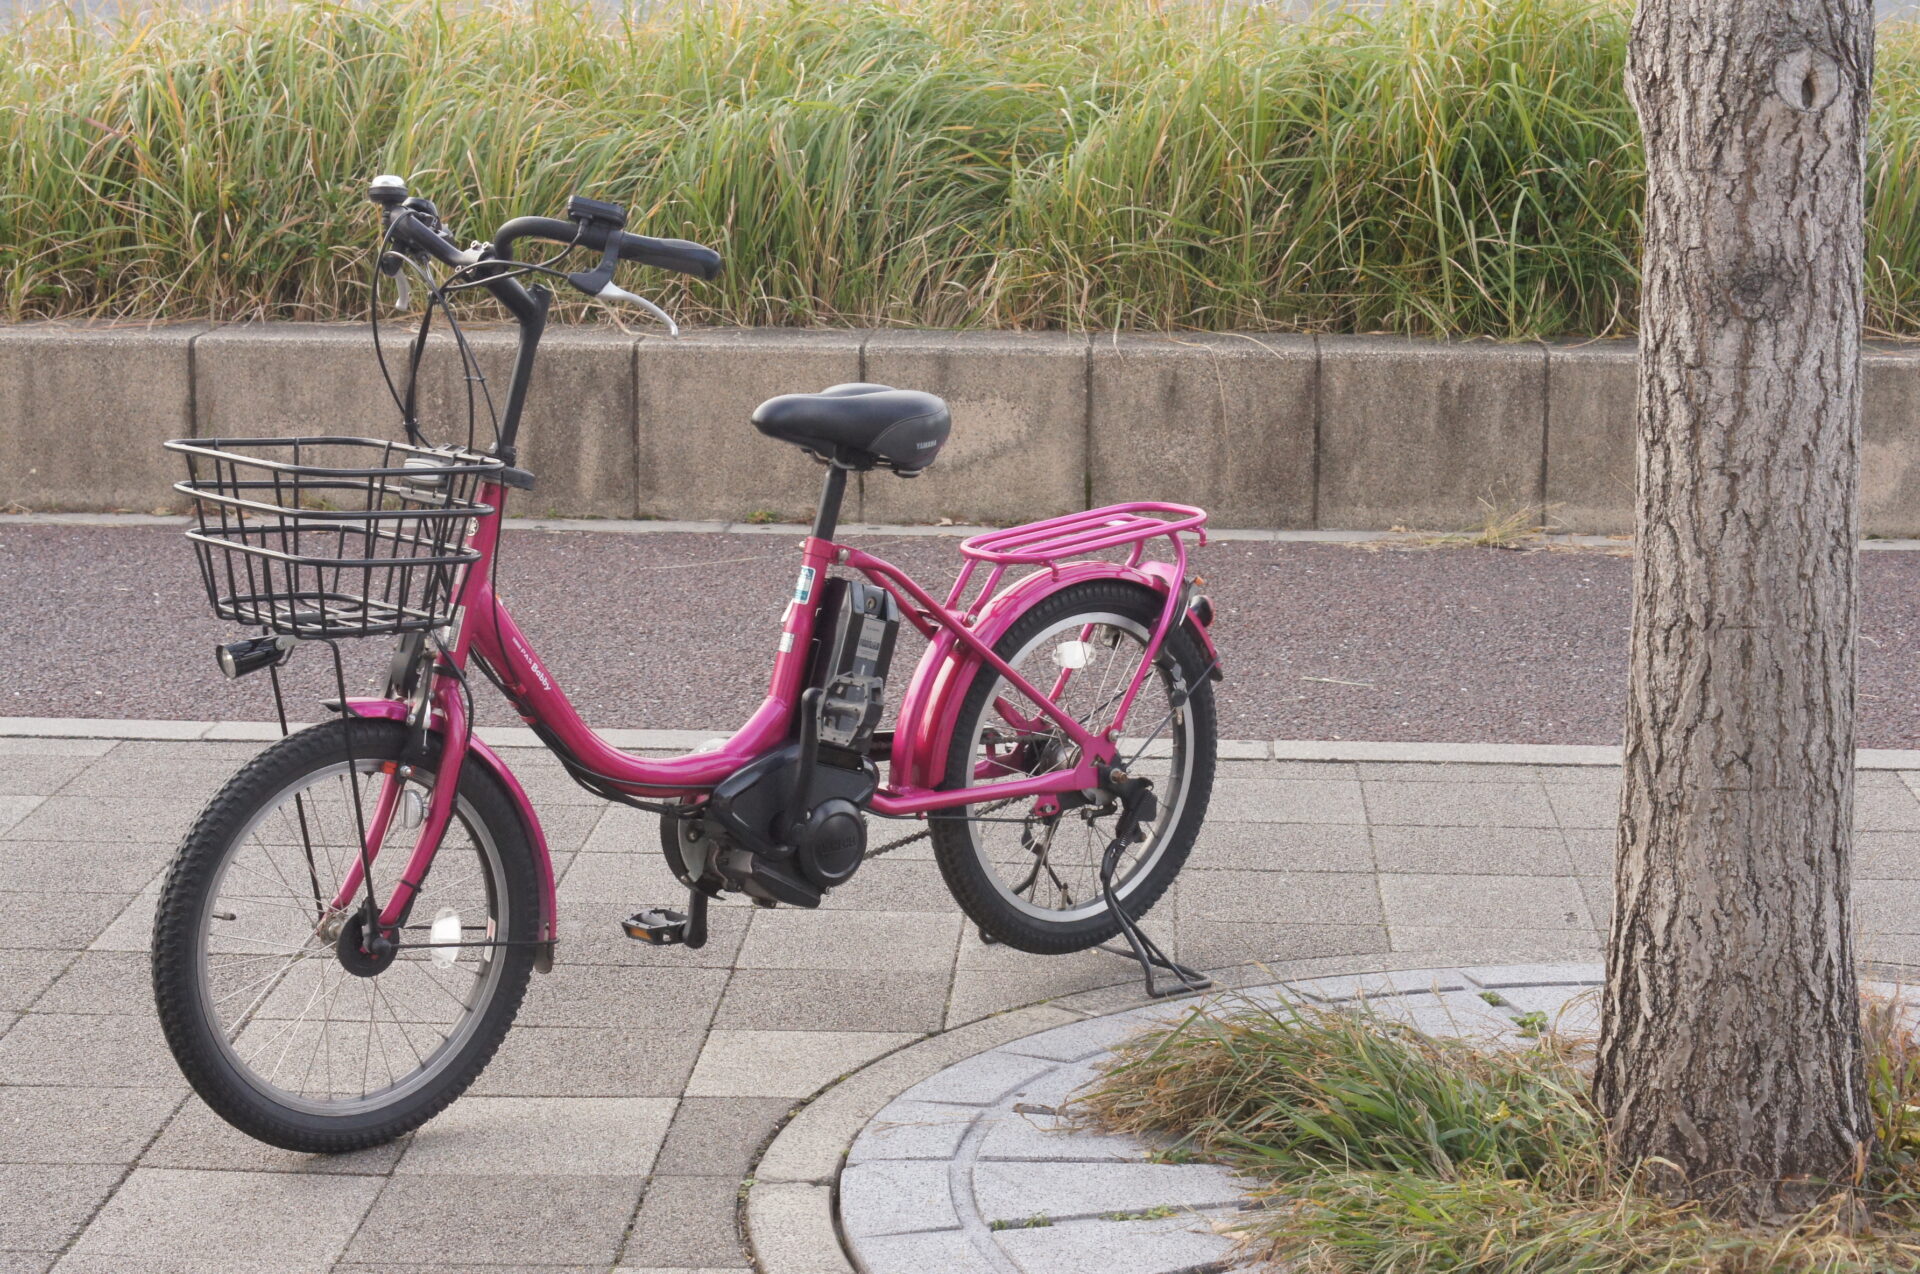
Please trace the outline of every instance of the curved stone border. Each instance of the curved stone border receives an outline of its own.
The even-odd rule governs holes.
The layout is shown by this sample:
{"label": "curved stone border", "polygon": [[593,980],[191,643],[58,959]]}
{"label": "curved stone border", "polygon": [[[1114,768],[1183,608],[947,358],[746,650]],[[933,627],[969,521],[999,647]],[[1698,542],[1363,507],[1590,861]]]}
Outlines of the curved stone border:
{"label": "curved stone border", "polygon": [[[902,1048],[831,1084],[805,1104],[768,1144],[747,1182],[745,1217],[749,1245],[763,1274],[855,1274],[841,1237],[835,1203],[843,1165],[853,1144],[876,1114],[912,1088],[958,1062],[1055,1028],[1086,1026],[1129,1009],[1160,1014],[1192,1002],[1184,999],[1144,1004],[1136,984],[1084,992],[990,1017]],[[1214,973],[1221,988],[1262,988],[1288,982],[1311,997],[1332,1002],[1358,995],[1433,990],[1435,972],[1454,975],[1467,966],[1491,973],[1496,966],[1475,963],[1499,958],[1499,952],[1428,952],[1362,958],[1340,957],[1249,965]],[[1524,981],[1526,970],[1568,966],[1503,966]],[[1597,980],[1597,965],[1583,968]],[[1516,996],[1517,1011],[1528,1011]]]}
{"label": "curved stone border", "polygon": [[[1150,1005],[1057,1027],[998,1045],[921,1081],[884,1105],[854,1141],[840,1177],[838,1205],[843,1240],[860,1274],[1192,1274],[1229,1268],[1235,1246],[1222,1222],[1247,1205],[1241,1183],[1217,1165],[1152,1163],[1150,1146],[1133,1137],[1093,1133],[1073,1126],[1059,1108],[1096,1077],[1115,1045],[1147,1026],[1176,1015],[1187,1003]],[[1432,968],[1298,980],[1208,997],[1271,1005],[1288,1002],[1327,1007],[1365,1003],[1371,1012],[1426,1032],[1521,1044],[1550,1028],[1578,1036],[1598,1033],[1602,965],[1582,962]],[[1897,998],[1894,984],[1869,980],[1864,989]]]}
{"label": "curved stone border", "polygon": [[1149,1147],[1135,1138],[1075,1130],[1061,1112],[1074,1093],[1092,1082],[1114,1046],[1149,1025],[1174,1018],[1188,1005],[1159,1004],[1061,1026],[995,1047],[922,1080],[882,1108],[854,1142],[840,1179],[838,1205],[844,1241],[864,1274],[1024,1274],[1028,1271],[1183,1271],[1217,1266],[1233,1244],[1204,1221],[1240,1209],[1245,1189],[1231,1173],[1216,1165],[1149,1163]]}
{"label": "curved stone border", "polygon": [[[1131,1136],[1098,1135],[1074,1128],[1061,1111],[1073,1094],[1096,1080],[1116,1045],[1149,1025],[1174,1019],[1188,1006],[1157,1004],[1058,1027],[996,1046],[919,1082],[882,1108],[854,1142],[840,1180],[839,1211],[844,1239],[863,1274],[1118,1274],[1170,1274],[1225,1267],[1234,1243],[1214,1222],[1244,1207],[1243,1184],[1216,1165],[1150,1162],[1150,1146]],[[1297,981],[1207,998],[1330,1006],[1365,1001],[1373,1011],[1433,1033],[1520,1038],[1565,1015],[1564,1027],[1582,1031],[1593,1025],[1601,966],[1584,964],[1450,967]]]}

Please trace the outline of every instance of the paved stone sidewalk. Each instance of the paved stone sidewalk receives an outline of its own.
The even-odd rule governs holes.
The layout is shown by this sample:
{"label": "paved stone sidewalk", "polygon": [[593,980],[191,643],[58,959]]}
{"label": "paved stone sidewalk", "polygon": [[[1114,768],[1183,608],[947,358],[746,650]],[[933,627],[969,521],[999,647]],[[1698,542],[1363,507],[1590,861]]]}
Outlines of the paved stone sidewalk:
{"label": "paved stone sidewalk", "polygon": [[[1150,1026],[1176,1020],[1202,1001],[1188,1000],[1150,1005],[1048,1030],[990,1048],[917,1083],[882,1108],[852,1144],[839,1183],[839,1223],[857,1270],[872,1274],[1181,1274],[1229,1264],[1233,1243],[1212,1224],[1244,1206],[1243,1183],[1217,1165],[1150,1162],[1150,1147],[1134,1137],[1087,1132],[1061,1110],[1111,1062],[1115,1046]],[[1439,1034],[1519,1040],[1545,1022],[1576,1035],[1593,1029],[1603,967],[1595,962],[1436,969],[1312,979],[1219,993],[1203,1000],[1210,1008],[1297,1003],[1318,1007],[1358,1007]]]}
{"label": "paved stone sidewalk", "polygon": [[[1050,960],[981,945],[963,924],[923,843],[871,864],[817,912],[717,907],[713,942],[700,952],[649,949],[625,940],[615,922],[636,905],[675,899],[649,816],[594,802],[537,750],[508,751],[541,811],[560,871],[561,947],[553,974],[535,978],[515,1031],[470,1095],[405,1143],[335,1160],[280,1153],[236,1135],[190,1096],[161,1041],[150,1006],[145,953],[157,878],[190,818],[258,744],[0,738],[0,895],[10,922],[0,936],[0,1272],[242,1271],[665,1270],[745,1268],[738,1193],[759,1148],[800,1100],[879,1056],[1011,1007],[1122,983],[1099,1011],[1126,1006],[1132,977],[1123,961],[1097,953]],[[1211,818],[1186,873],[1150,923],[1184,960],[1206,967],[1333,957],[1349,967],[1441,954],[1427,964],[1581,957],[1598,951],[1617,775],[1605,767],[1264,762],[1224,763]],[[1858,897],[1868,957],[1903,962],[1920,936],[1908,882],[1920,877],[1920,803],[1902,773],[1862,774]]]}

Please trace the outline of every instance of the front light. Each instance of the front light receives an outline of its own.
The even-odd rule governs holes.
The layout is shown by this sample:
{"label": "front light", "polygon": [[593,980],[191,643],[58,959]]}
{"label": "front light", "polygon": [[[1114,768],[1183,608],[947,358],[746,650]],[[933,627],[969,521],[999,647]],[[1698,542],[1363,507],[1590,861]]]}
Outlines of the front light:
{"label": "front light", "polygon": [[236,679],[270,666],[284,662],[291,652],[294,639],[268,635],[264,635],[216,646],[216,661],[222,673],[230,679]]}

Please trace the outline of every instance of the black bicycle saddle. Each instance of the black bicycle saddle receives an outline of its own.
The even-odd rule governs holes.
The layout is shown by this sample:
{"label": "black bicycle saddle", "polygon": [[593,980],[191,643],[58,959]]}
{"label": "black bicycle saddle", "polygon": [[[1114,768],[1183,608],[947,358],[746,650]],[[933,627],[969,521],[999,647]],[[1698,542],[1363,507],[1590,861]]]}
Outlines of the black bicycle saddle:
{"label": "black bicycle saddle", "polygon": [[818,393],[781,395],[763,402],[752,414],[752,423],[764,435],[798,445],[819,460],[861,470],[884,466],[904,477],[915,476],[931,464],[949,436],[952,421],[945,401],[931,394],[864,382],[836,385]]}

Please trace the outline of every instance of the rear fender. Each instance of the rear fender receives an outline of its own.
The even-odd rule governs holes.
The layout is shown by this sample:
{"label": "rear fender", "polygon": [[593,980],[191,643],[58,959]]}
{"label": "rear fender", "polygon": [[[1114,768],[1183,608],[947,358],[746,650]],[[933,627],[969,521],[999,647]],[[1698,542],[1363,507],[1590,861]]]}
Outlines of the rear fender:
{"label": "rear fender", "polygon": [[[542,911],[538,940],[549,944],[557,940],[557,897],[550,853],[541,825],[530,801],[517,779],[495,752],[476,736],[471,742],[467,754],[469,763],[477,761],[488,769],[501,784],[514,804],[531,847],[540,884]],[[357,699],[349,701],[350,711],[364,718],[404,720],[409,709],[406,703],[388,699]],[[536,965],[544,971],[551,967],[551,951],[549,947],[542,950]]]}
{"label": "rear fender", "polygon": [[[1191,607],[1193,596],[1187,598],[1189,608],[1182,614],[1182,622],[1206,654],[1209,664],[1208,678],[1219,682],[1224,676],[1218,651],[1213,642],[1207,624],[1203,622]],[[1177,567],[1169,563],[1155,561],[1141,564],[1141,570],[1155,577],[1157,587],[1164,591],[1185,586],[1179,575]]]}
{"label": "rear fender", "polygon": [[[963,699],[982,660],[944,631],[928,646],[902,699],[889,774],[894,790],[910,787],[938,788],[944,777],[946,758]],[[1175,567],[1152,561],[1133,568],[1107,561],[1089,560],[1067,563],[1027,575],[1001,591],[981,609],[971,629],[990,647],[1000,639],[1028,609],[1061,590],[1090,580],[1112,578],[1144,585],[1164,595],[1169,590],[1168,578],[1178,579]]]}

